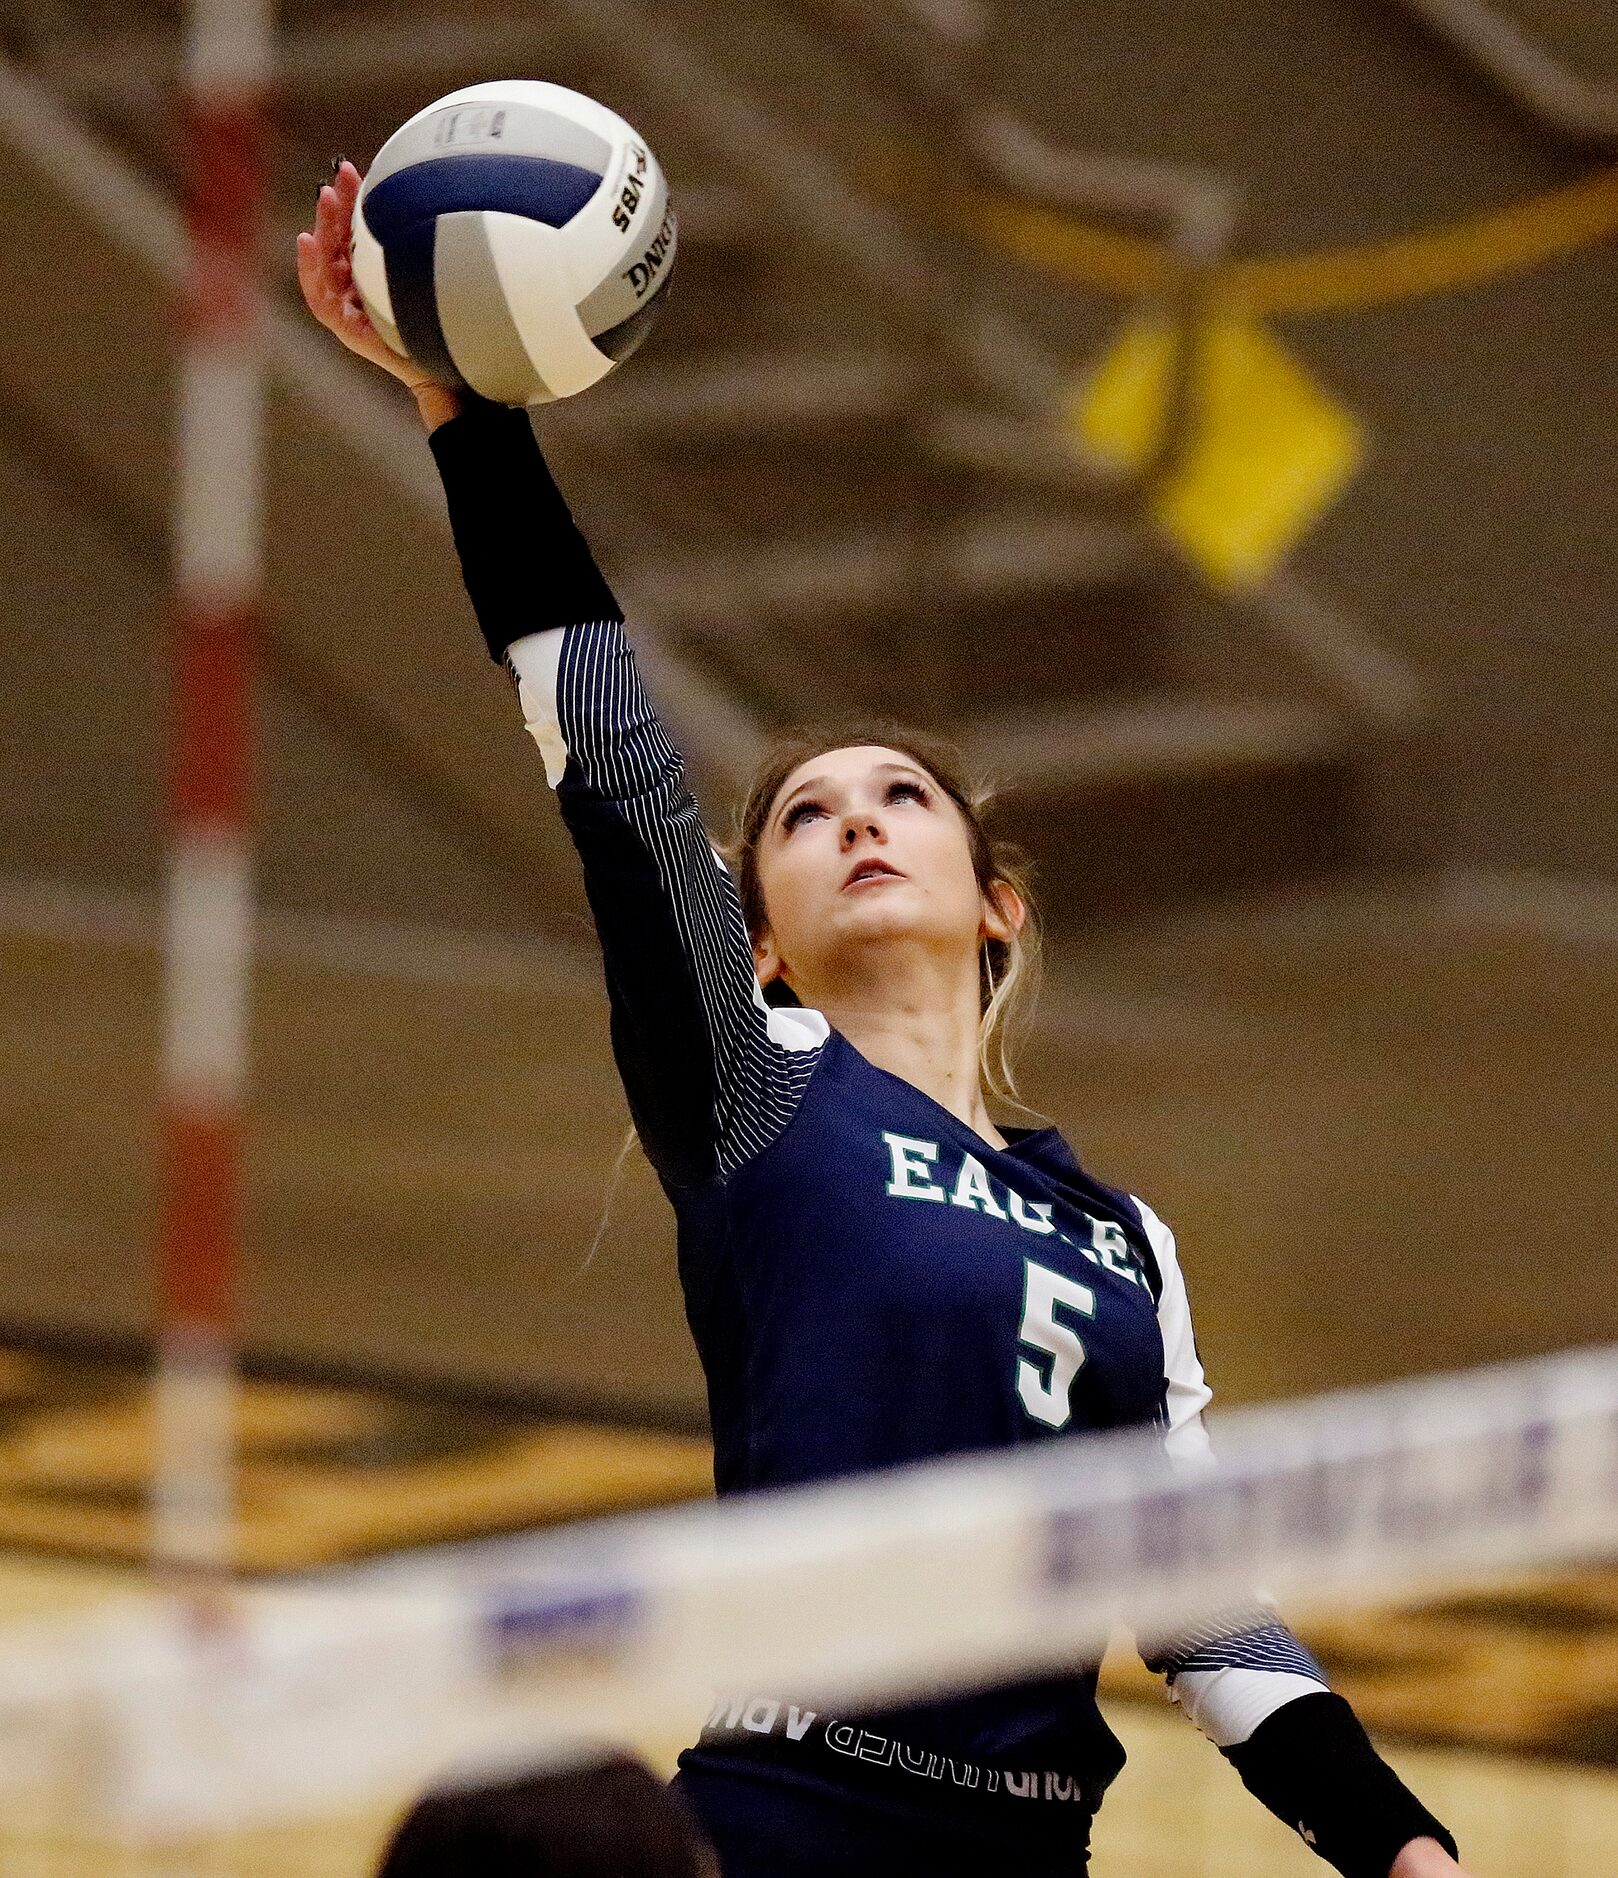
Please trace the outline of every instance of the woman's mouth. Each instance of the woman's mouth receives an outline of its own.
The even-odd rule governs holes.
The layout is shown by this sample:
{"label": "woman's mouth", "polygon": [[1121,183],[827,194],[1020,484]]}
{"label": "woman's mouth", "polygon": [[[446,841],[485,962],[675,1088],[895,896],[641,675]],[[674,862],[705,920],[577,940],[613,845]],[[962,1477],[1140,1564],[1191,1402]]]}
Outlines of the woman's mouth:
{"label": "woman's mouth", "polygon": [[887,863],[873,857],[868,857],[855,866],[845,880],[842,890],[846,891],[877,880],[905,878],[901,872]]}

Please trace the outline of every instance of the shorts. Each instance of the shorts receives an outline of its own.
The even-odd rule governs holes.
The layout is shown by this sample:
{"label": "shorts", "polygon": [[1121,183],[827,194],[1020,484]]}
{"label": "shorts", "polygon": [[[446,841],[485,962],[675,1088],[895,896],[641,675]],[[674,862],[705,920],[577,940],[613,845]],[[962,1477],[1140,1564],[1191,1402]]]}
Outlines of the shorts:
{"label": "shorts", "polygon": [[1000,1878],[1016,1870],[1037,1870],[1050,1878],[1081,1878],[1088,1870],[1089,1817],[1069,1817],[1059,1845],[964,1828],[960,1821],[940,1822],[884,1815],[854,1794],[846,1797],[779,1778],[765,1778],[704,1768],[683,1768],[673,1783],[696,1816],[718,1856],[722,1878],[911,1878]]}

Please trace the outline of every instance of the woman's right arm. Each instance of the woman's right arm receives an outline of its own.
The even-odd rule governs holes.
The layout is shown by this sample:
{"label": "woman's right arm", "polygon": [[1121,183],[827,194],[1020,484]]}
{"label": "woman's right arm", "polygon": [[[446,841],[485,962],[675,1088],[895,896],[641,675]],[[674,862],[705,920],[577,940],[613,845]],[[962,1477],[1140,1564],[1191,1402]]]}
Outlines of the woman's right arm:
{"label": "woman's right arm", "polygon": [[615,1054],[643,1144],[661,1176],[677,1185],[691,1185],[732,1171],[774,1139],[792,1115],[828,1030],[818,1013],[767,1010],[757,984],[750,943],[735,886],[706,836],[676,753],[641,685],[620,611],[550,476],[526,415],[438,386],[388,347],[366,317],[348,271],[348,236],[360,173],[347,163],[321,194],[314,231],[299,238],[299,278],[310,309],[347,347],[406,382],[416,399],[441,473],[466,585],[491,656],[508,666],[578,853],[604,956]]}
{"label": "woman's right arm", "polygon": [[819,1014],[768,1010],[759,991],[749,938],[735,886],[704,830],[680,760],[643,688],[621,614],[544,463],[526,413],[476,402],[431,433],[466,582],[491,656],[507,664],[578,854],[604,957],[615,1053],[643,1144],[662,1175],[684,1185],[730,1172],[772,1141],[791,1117],[828,1030]]}

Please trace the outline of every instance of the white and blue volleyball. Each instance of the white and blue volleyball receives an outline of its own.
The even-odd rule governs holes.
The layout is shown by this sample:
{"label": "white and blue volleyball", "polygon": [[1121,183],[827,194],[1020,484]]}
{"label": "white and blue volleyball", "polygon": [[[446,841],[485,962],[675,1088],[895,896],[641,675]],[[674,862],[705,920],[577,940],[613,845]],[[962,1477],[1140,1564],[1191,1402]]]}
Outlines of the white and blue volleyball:
{"label": "white and blue volleyball", "polygon": [[457,89],[416,114],[383,144],[364,182],[353,219],[353,277],[373,323],[389,345],[443,381],[508,405],[531,405],[573,395],[596,382],[640,345],[664,304],[675,252],[676,223],[663,174],[647,143],[625,121],[593,99],[552,83],[514,79]]}

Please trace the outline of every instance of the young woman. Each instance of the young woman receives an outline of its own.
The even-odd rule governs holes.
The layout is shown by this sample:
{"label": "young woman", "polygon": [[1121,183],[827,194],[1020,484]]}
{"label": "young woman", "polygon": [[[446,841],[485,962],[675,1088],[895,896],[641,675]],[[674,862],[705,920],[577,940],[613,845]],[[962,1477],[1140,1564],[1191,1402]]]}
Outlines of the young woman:
{"label": "young woman", "polygon": [[[347,269],[348,232],[360,174],[345,163],[299,243],[299,274],[310,308],[345,344],[409,385],[431,436],[469,593],[491,656],[507,665],[582,863],[610,989],[613,1045],[641,1141],[674,1208],[687,1313],[706,1374],[721,1495],[1106,1428],[1157,1423],[1171,1452],[1202,1452],[1205,1387],[1172,1235],[1149,1207],[1084,1171],[1057,1130],[998,1128],[985,1102],[986,1045],[1031,951],[1032,911],[1016,872],[990,842],[969,792],[933,748],[911,737],[811,739],[771,763],[748,798],[735,877],[717,859],[668,738],[641,688],[620,612],[549,477],[526,417],[438,385],[387,349],[366,320]],[[1089,1823],[1124,1754],[1098,1712],[1093,1668],[859,1719],[857,1726],[760,1695],[719,1704],[678,1783],[716,1846],[727,1878],[1086,1870]],[[1459,1872],[1452,1838],[1386,1766],[1307,1651],[1271,1617],[1189,1638],[1152,1665],[1257,1796],[1348,1878],[1438,1878]]]}

